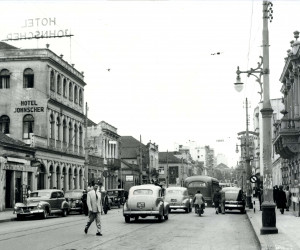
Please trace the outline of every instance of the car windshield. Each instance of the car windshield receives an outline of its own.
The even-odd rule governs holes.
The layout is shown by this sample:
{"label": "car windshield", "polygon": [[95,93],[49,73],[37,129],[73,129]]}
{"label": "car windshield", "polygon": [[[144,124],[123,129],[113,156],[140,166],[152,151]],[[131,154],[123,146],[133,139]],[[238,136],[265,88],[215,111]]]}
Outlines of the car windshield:
{"label": "car windshield", "polygon": [[83,194],[84,193],[80,191],[79,193],[79,191],[75,192],[76,191],[72,191],[70,192],[65,192],[65,196],[66,198],[81,199],[81,198]]}
{"label": "car windshield", "polygon": [[46,198],[50,198],[51,194],[51,192],[49,191],[39,191],[35,192],[31,192],[30,194],[30,197],[37,197]]}
{"label": "car windshield", "polygon": [[115,196],[118,195],[118,191],[107,191],[107,194],[111,196]]}
{"label": "car windshield", "polygon": [[189,188],[198,187],[196,188],[201,187],[206,187],[207,186],[205,182],[199,181],[193,181],[195,182],[191,182],[188,186]]}
{"label": "car windshield", "polygon": [[149,189],[138,189],[134,191],[133,194],[134,195],[152,195],[153,193],[153,191]]}
{"label": "car windshield", "polygon": [[167,190],[167,195],[179,195],[183,194],[183,191],[181,190]]}

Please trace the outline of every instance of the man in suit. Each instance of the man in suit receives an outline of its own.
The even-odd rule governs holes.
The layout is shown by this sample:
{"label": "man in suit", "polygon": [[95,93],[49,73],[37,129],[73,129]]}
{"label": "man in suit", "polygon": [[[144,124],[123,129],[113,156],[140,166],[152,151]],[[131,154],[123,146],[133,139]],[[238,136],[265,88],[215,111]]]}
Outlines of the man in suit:
{"label": "man in suit", "polygon": [[98,236],[102,236],[101,230],[101,226],[100,215],[102,210],[101,205],[101,194],[98,190],[99,185],[95,184],[92,190],[88,192],[87,197],[87,204],[89,212],[89,216],[88,221],[85,227],[84,231],[87,235],[88,229],[94,220],[96,219],[97,232],[96,235]]}

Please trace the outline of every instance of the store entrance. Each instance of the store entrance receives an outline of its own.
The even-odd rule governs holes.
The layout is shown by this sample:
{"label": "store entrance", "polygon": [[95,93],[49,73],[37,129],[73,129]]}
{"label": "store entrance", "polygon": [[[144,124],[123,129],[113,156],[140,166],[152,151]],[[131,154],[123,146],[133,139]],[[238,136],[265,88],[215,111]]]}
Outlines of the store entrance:
{"label": "store entrance", "polygon": [[13,172],[14,171],[6,170],[6,180],[5,201],[5,208],[12,208],[13,204],[12,205],[13,193],[13,179],[12,181],[13,176]]}

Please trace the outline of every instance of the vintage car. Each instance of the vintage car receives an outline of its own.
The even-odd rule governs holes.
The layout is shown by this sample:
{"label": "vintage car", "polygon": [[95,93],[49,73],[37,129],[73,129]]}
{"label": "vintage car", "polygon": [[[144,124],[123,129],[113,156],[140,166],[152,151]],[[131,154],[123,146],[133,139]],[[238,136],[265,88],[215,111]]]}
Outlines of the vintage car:
{"label": "vintage car", "polygon": [[24,203],[16,203],[14,207],[14,214],[16,214],[18,219],[22,219],[27,216],[38,216],[45,219],[50,215],[56,214],[60,214],[63,216],[67,216],[69,212],[69,205],[64,196],[64,194],[61,190],[53,189],[42,189],[44,190],[39,190],[31,192],[29,196]]}
{"label": "vintage car", "polygon": [[110,200],[111,207],[112,206],[117,206],[118,208],[125,203],[126,199],[126,194],[124,189],[108,189],[107,192],[108,197]]}
{"label": "vintage car", "polygon": [[245,212],[245,200],[243,192],[241,188],[235,187],[225,187],[220,191],[225,193],[225,210],[240,210],[241,214]]}
{"label": "vintage car", "polygon": [[67,201],[69,204],[69,211],[72,211],[79,212],[81,215],[84,211],[84,207],[82,199],[83,195],[85,190],[81,189],[77,189],[73,190],[70,190],[65,192],[65,197]]}
{"label": "vintage car", "polygon": [[188,213],[192,211],[192,202],[190,196],[189,197],[187,188],[183,187],[170,187],[165,190],[165,195],[164,200],[169,203],[169,212],[171,212],[171,209],[177,210],[175,209],[181,209],[185,210],[186,213]]}
{"label": "vintage car", "polygon": [[126,223],[129,223],[131,218],[135,218],[137,221],[139,217],[144,218],[148,216],[153,216],[157,218],[161,222],[163,219],[168,220],[169,208],[169,203],[163,200],[162,187],[151,184],[142,185],[134,186],[129,189],[129,196],[123,207],[123,214]]}

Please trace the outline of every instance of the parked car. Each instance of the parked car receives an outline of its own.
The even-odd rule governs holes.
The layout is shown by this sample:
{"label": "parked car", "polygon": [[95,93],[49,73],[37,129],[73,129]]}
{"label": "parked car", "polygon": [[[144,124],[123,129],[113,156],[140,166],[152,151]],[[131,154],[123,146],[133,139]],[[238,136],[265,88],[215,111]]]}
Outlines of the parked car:
{"label": "parked car", "polygon": [[245,198],[242,189],[237,187],[225,187],[221,190],[225,193],[225,210],[240,210],[241,214],[245,212]]}
{"label": "parked car", "polygon": [[84,207],[82,199],[83,195],[85,190],[81,189],[78,189],[74,190],[70,190],[65,192],[65,197],[68,203],[69,203],[69,207],[70,207],[69,211],[75,211],[80,213],[81,215],[84,211]]}
{"label": "parked car", "polygon": [[171,209],[177,210],[178,209],[184,209],[186,213],[188,213],[192,211],[192,201],[189,195],[188,196],[188,192],[187,188],[183,187],[170,187],[165,190],[165,195],[164,200],[169,203],[169,212],[171,212]]}
{"label": "parked car", "polygon": [[126,199],[126,194],[124,189],[108,189],[107,192],[108,197],[110,200],[111,206],[117,206],[118,208],[125,203]]}
{"label": "parked car", "polygon": [[139,217],[144,218],[148,216],[152,216],[156,217],[160,221],[164,220],[162,219],[168,220],[169,208],[169,202],[164,201],[161,187],[151,184],[144,185],[134,186],[129,189],[129,196],[123,207],[123,214],[126,223],[129,223],[131,218],[135,218],[137,221]]}
{"label": "parked car", "polygon": [[56,214],[60,214],[63,216],[67,216],[69,212],[69,205],[64,196],[64,194],[61,190],[53,189],[42,189],[44,190],[39,190],[31,192],[29,196],[24,203],[16,203],[14,208],[14,212],[17,216],[17,219],[22,219],[27,216],[38,216],[45,219],[50,215]]}

